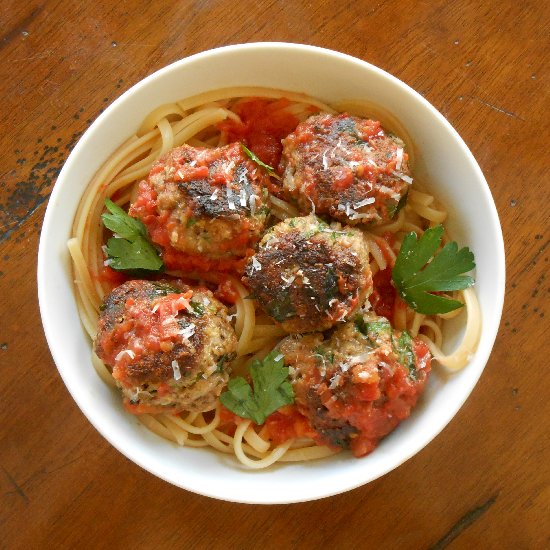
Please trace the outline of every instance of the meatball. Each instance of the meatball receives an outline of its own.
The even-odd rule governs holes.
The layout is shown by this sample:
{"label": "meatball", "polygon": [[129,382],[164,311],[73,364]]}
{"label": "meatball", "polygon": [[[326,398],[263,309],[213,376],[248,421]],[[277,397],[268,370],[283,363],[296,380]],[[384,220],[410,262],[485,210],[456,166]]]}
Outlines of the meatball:
{"label": "meatball", "polygon": [[303,211],[311,211],[312,205],[318,214],[327,214],[338,220],[352,225],[360,224],[378,225],[390,221],[406,200],[409,185],[412,181],[407,162],[408,156],[404,151],[404,143],[398,138],[385,132],[378,121],[368,120],[343,114],[334,115],[320,114],[311,117],[298,125],[294,132],[283,140],[283,155],[280,166],[284,171],[284,186],[289,195],[296,200]]}
{"label": "meatball", "polygon": [[137,197],[130,209],[130,215],[141,219],[148,229],[152,240],[163,248],[163,258],[168,268],[185,270],[189,269],[227,271],[242,270],[244,259],[251,254],[264,229],[268,211],[267,204],[269,177],[266,172],[246,155],[238,142],[224,147],[214,148],[197,148],[186,145],[171,150],[153,166],[147,180],[140,183]]}
{"label": "meatball", "polygon": [[387,319],[370,314],[361,314],[355,319],[337,328],[329,338],[325,339],[322,334],[311,334],[300,337],[290,336],[281,343],[280,350],[290,371],[298,410],[308,418],[317,435],[318,443],[334,447],[351,448],[355,456],[362,456],[372,451],[380,439],[389,433],[403,420],[408,417],[427,381],[431,365],[431,355],[426,345],[420,340],[411,338],[407,332],[394,331]]}
{"label": "meatball", "polygon": [[105,300],[99,320],[95,348],[97,354],[111,370],[117,385],[121,388],[126,409],[135,414],[211,410],[229,377],[228,363],[236,356],[237,338],[227,318],[227,310],[208,290],[200,288],[193,289],[179,282],[132,280],[114,289]]}
{"label": "meatball", "polygon": [[260,243],[258,252],[248,261],[243,280],[249,287],[263,309],[288,332],[304,333],[325,330],[346,319],[362,306],[372,290],[372,279],[369,264],[368,245],[361,231],[351,228],[341,228],[339,224],[328,225],[314,215],[304,217],[288,219],[272,227],[264,236]]}

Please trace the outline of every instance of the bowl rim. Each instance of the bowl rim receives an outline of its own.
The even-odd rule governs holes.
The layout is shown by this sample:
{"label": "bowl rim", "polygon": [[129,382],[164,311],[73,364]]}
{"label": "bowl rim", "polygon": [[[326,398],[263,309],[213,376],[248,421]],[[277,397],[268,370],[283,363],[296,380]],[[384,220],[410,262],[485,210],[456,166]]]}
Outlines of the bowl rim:
{"label": "bowl rim", "polygon": [[[125,456],[149,472],[172,484],[202,495],[228,501],[255,504],[279,504],[308,501],[327,497],[345,492],[366,484],[390,472],[419,452],[442,431],[457,413],[472,392],[487,363],[497,335],[503,308],[505,284],[505,253],[503,236],[497,210],[488,185],[479,165],[459,134],[441,113],[416,91],[396,77],[364,60],[336,51],[316,46],[286,42],[253,42],[224,46],[211,49],[183,58],[157,70],[132,86],[110,104],[86,130],[69,155],[58,177],[48,202],[39,243],[37,272],[39,308],[47,343],[59,373],[71,395],[88,420],[105,439]],[[491,206],[487,219],[497,239],[495,246],[496,262],[494,266],[498,298],[494,310],[499,313],[490,319],[483,319],[483,336],[486,343],[485,347],[476,351],[481,367],[476,375],[469,378],[461,397],[445,416],[444,420],[426,436],[421,439],[396,461],[374,475],[348,479],[337,487],[329,490],[320,482],[305,495],[296,494],[283,498],[274,498],[261,493],[253,498],[225,494],[173,479],[165,473],[131,452],[118,442],[105,428],[95,415],[82,404],[77,388],[73,387],[67,378],[59,340],[51,320],[51,307],[47,272],[48,254],[48,239],[55,225],[55,210],[61,194],[67,184],[66,175],[86,145],[90,137],[121,103],[125,102],[129,97],[156,80],[191,63],[230,53],[246,52],[252,50],[269,52],[310,52],[353,63],[362,68],[377,74],[411,95],[435,116],[461,149],[476,176],[481,191]]]}

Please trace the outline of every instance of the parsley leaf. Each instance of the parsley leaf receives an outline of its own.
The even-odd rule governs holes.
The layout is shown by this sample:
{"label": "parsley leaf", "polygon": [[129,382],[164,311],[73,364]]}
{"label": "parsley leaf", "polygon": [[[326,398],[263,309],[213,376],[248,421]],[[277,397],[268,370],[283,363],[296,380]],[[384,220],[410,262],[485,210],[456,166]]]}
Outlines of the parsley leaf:
{"label": "parsley leaf", "polygon": [[257,425],[263,424],[268,416],[281,407],[294,402],[294,391],[288,379],[289,368],[284,366],[283,358],[276,359],[280,354],[276,349],[266,356],[263,361],[255,360],[250,367],[250,371],[253,384],[253,389],[242,376],[230,380],[228,384],[228,391],[221,394],[220,399],[224,406],[238,416],[250,419]]}
{"label": "parsley leaf", "polygon": [[163,263],[156,249],[148,240],[146,228],[142,222],[128,215],[125,211],[110,200],[106,198],[105,205],[109,212],[101,215],[102,221],[106,228],[114,232],[118,236],[109,239],[106,248],[109,266],[117,271],[136,270],[158,271],[163,268]]}
{"label": "parsley leaf", "polygon": [[257,155],[250,150],[241,142],[241,147],[247,156],[258,165],[266,170],[269,176],[273,177],[278,180],[281,180],[281,177],[276,173],[274,168],[262,162]]}
{"label": "parsley leaf", "polygon": [[437,253],[444,229],[439,225],[429,229],[418,239],[414,232],[407,234],[404,239],[392,272],[392,278],[395,286],[401,297],[414,309],[420,313],[426,314],[447,313],[463,306],[461,302],[432,294],[432,292],[461,290],[470,287],[474,282],[473,277],[461,275],[475,268],[474,255],[467,246],[459,250],[456,242],[449,242]]}

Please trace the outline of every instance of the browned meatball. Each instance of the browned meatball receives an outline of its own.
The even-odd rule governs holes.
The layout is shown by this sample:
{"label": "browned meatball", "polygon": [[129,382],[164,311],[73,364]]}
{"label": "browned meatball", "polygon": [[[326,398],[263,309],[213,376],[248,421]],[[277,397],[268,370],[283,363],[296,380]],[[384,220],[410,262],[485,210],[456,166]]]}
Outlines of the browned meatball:
{"label": "browned meatball", "polygon": [[244,265],[244,258],[250,255],[264,228],[268,210],[266,205],[269,175],[247,156],[238,142],[227,146],[218,148],[198,148],[185,145],[171,150],[154,165],[147,180],[140,183],[137,197],[130,209],[130,214],[142,220],[147,227],[153,241],[163,248],[163,259],[169,269],[187,269],[237,271]]}
{"label": "browned meatball", "polygon": [[303,211],[310,212],[313,206],[316,213],[327,214],[336,219],[349,224],[362,224],[378,225],[391,220],[399,208],[404,204],[409,185],[412,181],[407,162],[408,156],[404,151],[404,143],[398,138],[385,132],[378,121],[363,119],[345,114],[319,114],[311,117],[297,126],[296,130],[283,140],[283,154],[281,165],[284,170],[284,187],[291,197],[295,198]]}
{"label": "browned meatball", "polygon": [[360,230],[347,227],[342,229],[337,223],[333,228],[315,216],[310,216],[288,219],[271,228],[262,239],[257,253],[247,263],[244,280],[264,310],[287,331],[301,333],[326,330],[346,319],[361,307],[372,290],[372,279],[369,264],[368,244]]}
{"label": "browned meatball", "polygon": [[319,443],[335,447],[351,448],[356,456],[362,456],[372,451],[380,439],[389,433],[403,420],[408,417],[427,381],[431,365],[431,355],[425,343],[411,338],[407,332],[394,331],[387,319],[370,314],[362,314],[353,321],[338,327],[327,340],[320,334],[288,337],[280,346],[286,365],[290,367],[292,383],[295,393],[295,402],[300,412],[306,416],[317,433]]}
{"label": "browned meatball", "polygon": [[237,345],[236,334],[227,319],[227,310],[208,290],[199,288],[193,289],[179,282],[158,282],[134,280],[120,285],[107,297],[102,307],[95,344],[96,353],[112,371],[113,376],[122,391],[126,408],[134,414],[189,411],[204,411],[212,409],[229,376],[228,363],[234,358]]}

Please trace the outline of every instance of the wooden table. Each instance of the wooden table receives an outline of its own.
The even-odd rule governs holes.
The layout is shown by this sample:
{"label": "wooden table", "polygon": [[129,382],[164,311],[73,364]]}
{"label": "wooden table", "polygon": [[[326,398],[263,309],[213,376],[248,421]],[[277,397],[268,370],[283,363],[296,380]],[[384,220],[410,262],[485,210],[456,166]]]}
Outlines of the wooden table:
{"label": "wooden table", "polygon": [[[469,548],[541,548],[550,546],[550,424],[548,232],[549,179],[548,70],[548,15],[543,2],[443,1],[241,1],[203,0],[198,2],[5,0],[0,7],[0,140],[2,154],[0,188],[0,357],[2,382],[0,448],[0,547],[11,548]],[[35,276],[37,245],[46,204],[59,170],[77,139],[103,108],[133,84],[160,67],[198,51],[222,45],[255,41],[292,41],[328,47],[362,58],[396,75],[421,93],[450,120],[474,153],[489,182],[500,216],[506,241],[508,284],[503,318],[493,354],[475,391],[450,425],[429,446],[398,469],[368,485],[337,497],[297,505],[264,507],[220,502],[180,490],[145,472],[112,448],[92,427],[73,402],[58,375],[45,342],[39,316]]]}

